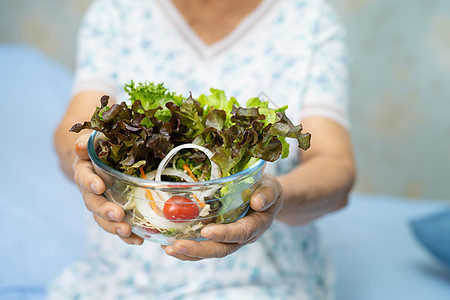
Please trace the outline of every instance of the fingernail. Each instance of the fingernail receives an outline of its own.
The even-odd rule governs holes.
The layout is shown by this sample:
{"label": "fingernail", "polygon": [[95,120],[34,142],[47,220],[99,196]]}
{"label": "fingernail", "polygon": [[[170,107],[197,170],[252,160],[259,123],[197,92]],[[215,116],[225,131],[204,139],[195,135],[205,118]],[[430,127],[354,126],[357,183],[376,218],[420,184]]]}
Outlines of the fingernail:
{"label": "fingernail", "polygon": [[86,147],[85,145],[87,145],[83,142],[78,142],[76,145],[77,150],[80,150]]}
{"label": "fingernail", "polygon": [[169,246],[165,248],[165,252],[169,255],[174,255],[175,253],[175,252],[172,246]]}
{"label": "fingernail", "polygon": [[259,196],[259,200],[261,204],[261,208],[264,209],[266,203],[266,199],[264,195],[265,194],[260,194]]}
{"label": "fingernail", "polygon": [[94,193],[98,193],[96,183],[94,182],[91,183],[91,188]]}
{"label": "fingernail", "polygon": [[125,237],[128,236],[123,232],[122,228],[118,228],[117,231],[118,234]]}
{"label": "fingernail", "polygon": [[181,246],[176,248],[176,252],[181,254],[185,254],[187,253],[187,249],[184,247]]}
{"label": "fingernail", "polygon": [[214,234],[212,229],[210,228],[206,228],[202,230],[201,235],[205,238],[209,239],[213,239],[214,238]]}
{"label": "fingernail", "polygon": [[117,217],[114,211],[109,211],[107,214],[108,218],[115,221],[119,221],[117,219]]}
{"label": "fingernail", "polygon": [[138,240],[136,239],[132,241],[132,244],[137,245],[141,245],[142,244],[141,240]]}

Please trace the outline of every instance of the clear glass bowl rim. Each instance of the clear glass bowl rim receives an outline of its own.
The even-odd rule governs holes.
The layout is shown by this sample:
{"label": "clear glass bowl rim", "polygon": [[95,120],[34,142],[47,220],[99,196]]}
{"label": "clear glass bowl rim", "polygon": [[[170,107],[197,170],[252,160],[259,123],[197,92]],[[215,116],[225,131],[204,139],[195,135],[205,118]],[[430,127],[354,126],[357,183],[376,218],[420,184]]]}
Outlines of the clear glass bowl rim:
{"label": "clear glass bowl rim", "polygon": [[169,186],[173,188],[189,188],[213,185],[219,185],[233,181],[245,179],[247,177],[255,173],[265,165],[266,161],[260,159],[248,168],[238,173],[225,177],[213,180],[194,182],[180,182],[160,181],[156,181],[127,175],[116,170],[103,163],[97,155],[95,151],[94,144],[95,137],[101,133],[94,130],[89,137],[87,148],[88,148],[88,154],[92,162],[104,172],[112,176],[117,179],[141,186],[150,187],[154,187]]}

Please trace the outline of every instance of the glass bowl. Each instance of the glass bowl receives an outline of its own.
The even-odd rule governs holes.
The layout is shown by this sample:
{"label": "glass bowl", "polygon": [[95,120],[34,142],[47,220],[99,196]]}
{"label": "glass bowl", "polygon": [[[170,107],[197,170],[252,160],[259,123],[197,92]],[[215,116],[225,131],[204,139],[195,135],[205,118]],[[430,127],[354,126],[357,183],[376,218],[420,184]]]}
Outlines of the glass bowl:
{"label": "glass bowl", "polygon": [[[208,181],[192,182],[175,182],[150,180],[124,174],[110,167],[101,161],[95,151],[102,134],[95,131],[91,135],[88,142],[88,153],[93,165],[95,173],[101,177],[106,186],[105,197],[123,208],[125,212],[125,221],[131,226],[134,233],[143,238],[164,245],[169,245],[180,239],[205,240],[200,233],[204,226],[214,223],[229,223],[234,222],[246,214],[250,206],[250,198],[260,182],[266,163],[261,159],[248,168],[240,172],[230,176]],[[178,218],[180,212],[184,214],[182,219]],[[174,206],[176,214],[172,214]],[[171,206],[173,202],[178,202]]]}

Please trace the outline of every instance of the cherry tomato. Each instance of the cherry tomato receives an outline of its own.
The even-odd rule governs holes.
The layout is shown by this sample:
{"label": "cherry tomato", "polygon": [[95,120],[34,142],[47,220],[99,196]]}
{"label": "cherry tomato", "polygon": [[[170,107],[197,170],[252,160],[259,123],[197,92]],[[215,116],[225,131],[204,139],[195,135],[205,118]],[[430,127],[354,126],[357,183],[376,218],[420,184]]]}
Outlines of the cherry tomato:
{"label": "cherry tomato", "polygon": [[157,234],[161,232],[159,230],[155,228],[149,227],[150,226],[146,224],[146,226],[142,226],[141,229],[151,234]]}
{"label": "cherry tomato", "polygon": [[165,218],[171,221],[176,222],[183,222],[187,220],[195,219],[199,213],[199,208],[197,204],[193,201],[187,198],[179,196],[173,196],[166,201],[163,208],[163,213]]}
{"label": "cherry tomato", "polygon": [[161,232],[155,228],[150,227],[148,227],[152,225],[149,223],[147,223],[142,226],[139,226],[138,229],[138,235],[139,235],[145,238],[150,238],[155,235]]}

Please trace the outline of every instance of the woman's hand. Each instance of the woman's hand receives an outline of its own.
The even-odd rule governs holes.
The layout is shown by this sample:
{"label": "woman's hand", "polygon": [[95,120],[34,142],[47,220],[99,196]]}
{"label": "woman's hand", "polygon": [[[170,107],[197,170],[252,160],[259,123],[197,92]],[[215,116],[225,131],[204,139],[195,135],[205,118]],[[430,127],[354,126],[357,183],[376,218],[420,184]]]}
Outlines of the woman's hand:
{"label": "woman's hand", "polygon": [[135,244],[139,245],[143,243],[143,239],[132,233],[130,225],[123,221],[124,215],[124,211],[121,207],[114,203],[109,201],[102,195],[105,190],[105,185],[101,178],[94,173],[93,167],[87,152],[87,142],[90,134],[84,134],[79,137],[75,143],[75,157],[73,165],[74,176],[74,180],[80,191],[85,202],[87,209],[92,212],[95,220],[104,230],[112,234],[118,235],[122,240],[129,244]]}
{"label": "woman's hand", "polygon": [[277,179],[271,175],[264,175],[261,181],[261,184],[252,196],[250,202],[251,209],[247,215],[234,223],[207,225],[201,232],[202,236],[210,240],[202,241],[180,240],[169,246],[161,246],[165,249],[165,253],[181,260],[197,261],[207,258],[217,258],[224,257],[236,251],[245,245],[255,242],[272,224],[283,204],[284,198],[281,186]]}

